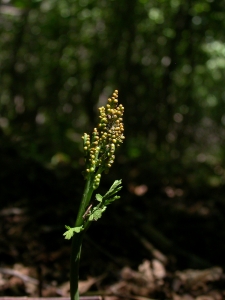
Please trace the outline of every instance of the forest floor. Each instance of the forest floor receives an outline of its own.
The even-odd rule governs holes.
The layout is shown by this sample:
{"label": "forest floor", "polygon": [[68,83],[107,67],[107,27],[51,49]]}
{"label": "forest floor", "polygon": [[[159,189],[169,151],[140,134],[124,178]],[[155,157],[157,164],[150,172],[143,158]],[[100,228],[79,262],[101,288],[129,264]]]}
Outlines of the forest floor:
{"label": "forest floor", "polygon": [[[104,242],[104,235],[102,244],[96,243],[95,238],[90,231],[85,239],[81,263],[81,279],[79,283],[79,290],[82,295],[100,295],[106,300],[126,299],[197,300],[220,300],[225,299],[225,274],[220,266],[215,266],[199,269],[186,269],[178,270],[173,256],[163,253],[157,249],[147,239],[142,239],[136,247],[132,242],[127,240],[123,243],[130,249],[131,256],[127,257],[124,252],[118,253],[111,245]],[[21,209],[15,208],[1,210],[1,229],[0,236],[1,248],[0,257],[1,261],[0,270],[0,296],[65,297],[69,297],[69,266],[70,246],[68,242],[60,246],[59,240],[64,241],[57,228],[55,234],[53,228],[43,227],[41,233],[36,232],[29,228],[30,219]],[[137,253],[142,253],[140,249],[140,243],[145,250],[145,255]],[[137,232],[135,236],[141,239]]]}
{"label": "forest floor", "polygon": [[[121,269],[118,274],[119,278],[112,283],[105,283],[112,280],[106,266],[105,273],[97,277],[88,276],[87,279],[79,282],[79,290],[82,295],[100,295],[104,300],[129,299],[163,299],[186,300],[220,300],[225,299],[225,294],[224,281],[225,275],[220,267],[216,267],[203,270],[196,270],[190,269],[181,271],[177,271],[173,273],[167,271],[164,265],[156,259],[151,261],[146,260],[138,266],[138,270],[134,270],[127,266]],[[0,296],[26,296],[35,297],[39,296],[46,297],[69,297],[69,282],[67,281],[57,285],[57,281],[49,281],[43,276],[42,281],[38,280],[37,274],[36,270],[32,267],[25,266],[21,264],[15,264],[15,266],[0,268]]]}
{"label": "forest floor", "polygon": [[[106,300],[126,299],[189,300],[225,300],[225,242],[225,186],[217,187],[210,187],[192,178],[192,186],[184,175],[178,176],[176,181],[163,180],[161,175],[156,175],[147,167],[140,165],[141,170],[132,169],[129,173],[127,168],[118,169],[124,186],[120,193],[121,199],[112,205],[98,222],[94,222],[85,235],[82,250],[79,287],[81,295],[101,295]],[[69,277],[71,242],[64,239],[65,225],[73,226],[83,189],[84,181],[80,170],[64,166],[56,170],[45,168],[38,163],[20,156],[14,148],[4,146],[0,151],[1,178],[0,223],[0,296],[61,297],[69,297]],[[107,191],[116,174],[108,174],[101,187],[103,193]],[[168,170],[163,171],[166,175]]]}

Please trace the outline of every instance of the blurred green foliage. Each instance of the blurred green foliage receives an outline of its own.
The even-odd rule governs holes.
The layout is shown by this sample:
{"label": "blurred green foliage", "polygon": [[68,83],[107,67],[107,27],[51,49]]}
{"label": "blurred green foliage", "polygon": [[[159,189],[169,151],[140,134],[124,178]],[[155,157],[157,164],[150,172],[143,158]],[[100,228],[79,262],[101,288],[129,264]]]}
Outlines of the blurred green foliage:
{"label": "blurred green foliage", "polygon": [[[110,1],[98,1],[46,0],[40,1],[22,0],[14,1],[4,0],[1,5],[0,53],[1,71],[0,125],[5,135],[18,144],[25,153],[43,163],[54,163],[58,160],[73,161],[80,156],[80,136],[84,129],[88,130],[95,123],[96,107],[105,102],[108,95],[117,86],[120,91],[120,99],[126,107],[126,132],[127,138],[125,154],[128,159],[142,157],[143,150],[149,153],[149,162],[153,159],[158,161],[157,168],[173,161],[179,161],[182,168],[192,163],[204,163],[222,167],[224,160],[223,154],[225,115],[223,111],[225,96],[223,81],[224,77],[225,55],[222,2],[210,1],[185,2],[181,1],[138,1],[134,0]],[[225,177],[221,176],[222,183]]]}

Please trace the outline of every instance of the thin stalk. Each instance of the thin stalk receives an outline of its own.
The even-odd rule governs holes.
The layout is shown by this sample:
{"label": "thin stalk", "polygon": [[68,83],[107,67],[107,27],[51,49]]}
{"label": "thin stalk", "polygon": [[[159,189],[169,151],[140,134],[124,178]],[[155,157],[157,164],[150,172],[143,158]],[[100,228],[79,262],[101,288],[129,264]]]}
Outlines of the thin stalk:
{"label": "thin stalk", "polygon": [[82,232],[75,234],[72,239],[72,247],[71,260],[70,279],[70,294],[71,300],[79,300],[79,292],[78,288],[79,276],[79,266],[81,251],[82,242],[84,233],[82,230]]}
{"label": "thin stalk", "polygon": [[79,209],[78,214],[76,220],[75,226],[80,226],[82,225],[84,220],[83,221],[83,216],[86,210],[91,198],[93,191],[93,180],[95,175],[94,173],[89,175],[87,179],[81,203]]}
{"label": "thin stalk", "polygon": [[[79,266],[81,251],[82,242],[84,234],[84,231],[79,232],[81,233],[77,233],[73,236],[72,241],[71,265],[70,270],[70,292],[71,300],[79,300],[79,292],[78,288],[79,276]],[[80,226],[83,224],[84,220],[83,221],[83,216],[88,205],[90,201],[93,191],[93,181],[94,175],[90,174],[87,179],[81,203],[79,209],[77,217],[75,226]]]}

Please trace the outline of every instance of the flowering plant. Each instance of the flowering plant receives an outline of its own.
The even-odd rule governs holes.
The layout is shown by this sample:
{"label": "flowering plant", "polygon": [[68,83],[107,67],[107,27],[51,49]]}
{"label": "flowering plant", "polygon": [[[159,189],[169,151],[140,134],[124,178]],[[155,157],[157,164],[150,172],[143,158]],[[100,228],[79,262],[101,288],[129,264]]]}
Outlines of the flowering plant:
{"label": "flowering plant", "polygon": [[64,234],[65,239],[72,239],[71,267],[70,274],[70,290],[71,300],[79,300],[78,282],[79,278],[79,264],[83,237],[85,232],[88,228],[92,221],[96,221],[101,218],[102,214],[106,209],[108,205],[120,197],[117,195],[118,191],[122,188],[121,184],[122,180],[116,180],[105,195],[95,194],[95,205],[90,203],[94,191],[99,187],[102,172],[107,173],[114,162],[115,156],[115,151],[123,141],[124,137],[123,133],[124,129],[123,122],[123,118],[124,108],[122,104],[118,105],[118,92],[116,89],[111,98],[109,98],[105,107],[99,107],[99,122],[98,127],[94,129],[91,135],[84,133],[83,137],[83,145],[85,161],[85,169],[83,173],[86,183],[75,223],[75,227],[65,226],[67,230]]}

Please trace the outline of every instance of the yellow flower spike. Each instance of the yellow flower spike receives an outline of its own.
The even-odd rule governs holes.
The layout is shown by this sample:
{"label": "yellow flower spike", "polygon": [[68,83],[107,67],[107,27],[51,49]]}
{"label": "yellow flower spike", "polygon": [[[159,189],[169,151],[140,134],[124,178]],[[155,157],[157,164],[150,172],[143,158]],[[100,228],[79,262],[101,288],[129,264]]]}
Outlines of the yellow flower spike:
{"label": "yellow flower spike", "polygon": [[[115,90],[112,95],[108,100],[105,106],[99,107],[99,123],[97,127],[93,129],[92,137],[84,133],[84,145],[85,149],[86,161],[87,168],[93,172],[98,172],[99,168],[106,171],[111,166],[114,161],[115,157],[114,153],[117,147],[122,143],[124,138],[123,133],[123,117],[124,109],[122,104],[118,104],[118,90]],[[96,176],[95,181],[98,180]]]}

